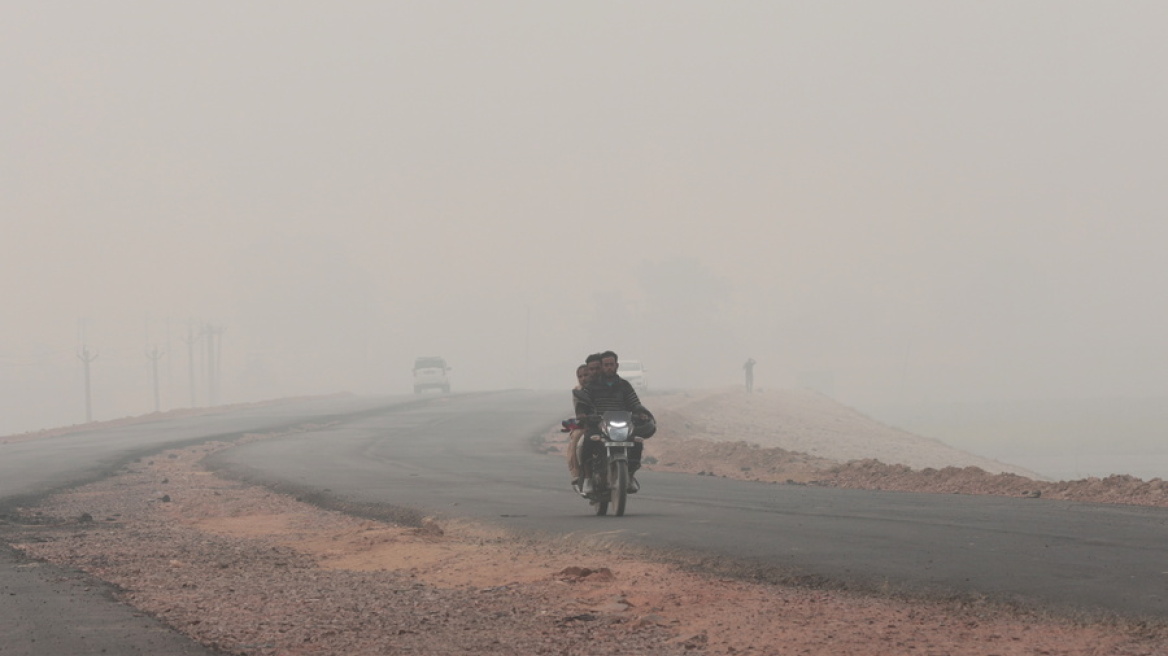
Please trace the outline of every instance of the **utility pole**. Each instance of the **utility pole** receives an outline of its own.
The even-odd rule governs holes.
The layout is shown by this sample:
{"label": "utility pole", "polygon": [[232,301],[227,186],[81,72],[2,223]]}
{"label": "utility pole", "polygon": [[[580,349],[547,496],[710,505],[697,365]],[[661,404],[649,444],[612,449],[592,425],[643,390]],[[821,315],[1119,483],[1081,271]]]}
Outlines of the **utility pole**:
{"label": "utility pole", "polygon": [[206,340],[205,348],[206,362],[207,402],[208,407],[212,407],[216,405],[214,371],[214,363],[215,359],[214,354],[214,327],[210,324],[205,324],[202,333]]}
{"label": "utility pole", "polygon": [[96,351],[91,354],[87,346],[83,345],[77,356],[83,362],[84,372],[86,414],[86,423],[92,422],[92,403],[91,388],[90,363],[97,359],[98,355]]}
{"label": "utility pole", "polygon": [[[171,321],[168,315],[165,321],[165,352],[169,353],[173,352],[171,333]],[[166,373],[168,390],[173,390],[173,373],[172,369],[173,357],[167,360]]]}
{"label": "utility pole", "polygon": [[524,370],[524,376],[523,387],[527,389],[532,389],[530,362],[530,347],[531,325],[531,308],[529,303],[526,307],[525,347]]}
{"label": "utility pole", "polygon": [[214,406],[219,403],[220,381],[221,343],[224,327],[206,324],[202,331],[206,338],[206,365],[208,392],[208,406]]}
{"label": "utility pole", "polygon": [[188,359],[188,368],[189,390],[190,402],[189,407],[193,408],[196,407],[196,381],[194,353],[194,346],[197,338],[194,333],[194,329],[193,320],[188,319],[188,326],[187,337],[181,340],[187,345]]}
{"label": "utility pole", "polygon": [[217,341],[215,351],[214,365],[215,381],[216,403],[221,400],[222,382],[221,375],[222,336],[225,331],[225,326],[218,326],[216,329]]}
{"label": "utility pole", "polygon": [[151,360],[152,370],[153,395],[154,407],[154,413],[160,412],[160,400],[158,370],[158,361],[163,357],[164,352],[160,351],[158,347],[154,346],[151,350],[146,352],[146,357]]}

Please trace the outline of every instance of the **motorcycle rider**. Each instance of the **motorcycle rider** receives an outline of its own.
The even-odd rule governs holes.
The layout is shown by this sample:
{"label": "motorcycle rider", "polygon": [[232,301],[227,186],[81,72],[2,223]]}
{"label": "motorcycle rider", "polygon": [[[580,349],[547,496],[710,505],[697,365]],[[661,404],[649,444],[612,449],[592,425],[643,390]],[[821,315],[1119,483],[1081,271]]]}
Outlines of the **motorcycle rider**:
{"label": "motorcycle rider", "polygon": [[[611,350],[601,353],[601,375],[592,378],[582,391],[579,398],[590,417],[609,411],[628,411],[633,413],[636,426],[632,435],[646,439],[656,432],[656,424],[652,414],[641,402],[631,384],[618,376],[619,362],[617,354]],[[640,467],[644,443],[638,441],[629,453],[630,493],[639,491],[639,485],[634,474]],[[580,440],[578,459],[580,463],[588,462],[591,454],[592,436],[599,434],[596,425],[589,425],[586,432],[586,439]],[[584,494],[591,493],[591,477],[585,477],[582,490]]]}
{"label": "motorcycle rider", "polygon": [[590,378],[594,379],[600,376],[602,365],[602,353],[594,353],[587,356],[584,363],[588,366],[590,374]]}

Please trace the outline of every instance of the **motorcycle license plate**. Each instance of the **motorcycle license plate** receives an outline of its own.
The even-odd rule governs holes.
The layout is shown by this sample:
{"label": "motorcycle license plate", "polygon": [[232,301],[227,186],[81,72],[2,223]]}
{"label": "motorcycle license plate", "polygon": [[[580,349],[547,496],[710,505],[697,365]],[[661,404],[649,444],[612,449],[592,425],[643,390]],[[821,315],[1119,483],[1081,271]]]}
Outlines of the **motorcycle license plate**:
{"label": "motorcycle license plate", "polygon": [[635,446],[636,442],[608,442],[606,446],[613,447],[624,447],[631,448]]}

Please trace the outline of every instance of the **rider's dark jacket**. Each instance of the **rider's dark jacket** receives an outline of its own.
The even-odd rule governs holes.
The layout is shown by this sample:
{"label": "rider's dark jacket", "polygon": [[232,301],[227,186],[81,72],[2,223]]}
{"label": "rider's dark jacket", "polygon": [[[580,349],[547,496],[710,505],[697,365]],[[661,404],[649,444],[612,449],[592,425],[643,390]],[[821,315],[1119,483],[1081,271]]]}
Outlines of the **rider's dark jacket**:
{"label": "rider's dark jacket", "polygon": [[[631,384],[617,375],[606,380],[603,375],[591,380],[588,386],[574,395],[577,402],[577,411],[585,410],[587,415],[597,415],[609,411],[627,411],[646,414],[652,422],[652,413],[642,404]],[[643,443],[638,441],[629,454],[630,472],[635,472],[639,468],[643,450]],[[586,427],[587,435],[596,435],[596,426],[590,425]],[[586,449],[592,442],[586,439],[582,442]]]}
{"label": "rider's dark jacket", "polygon": [[614,376],[606,380],[604,376],[598,376],[589,383],[576,397],[578,412],[582,407],[588,410],[588,414],[601,414],[607,411],[620,411],[641,412],[652,416],[648,409],[644,407],[632,386],[628,381],[618,376]]}

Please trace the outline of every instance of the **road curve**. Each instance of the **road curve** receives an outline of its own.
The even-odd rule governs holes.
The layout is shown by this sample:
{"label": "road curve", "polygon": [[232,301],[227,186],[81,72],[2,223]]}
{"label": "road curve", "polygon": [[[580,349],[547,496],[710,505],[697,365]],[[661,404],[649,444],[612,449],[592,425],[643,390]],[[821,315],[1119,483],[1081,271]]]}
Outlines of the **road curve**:
{"label": "road curve", "polygon": [[[108,476],[127,462],[165,449],[263,432],[281,435],[216,453],[214,466],[281,488],[306,490],[333,502],[413,509],[425,514],[474,517],[517,531],[576,537],[600,548],[615,541],[659,551],[700,555],[707,567],[770,580],[806,581],[862,589],[895,589],[930,595],[987,596],[996,600],[1163,620],[1168,614],[1168,570],[1163,545],[1168,542],[1168,510],[1017,498],[872,492],[751,483],[709,477],[643,472],[641,493],[631,498],[627,517],[598,517],[569,489],[563,459],[535,452],[531,444],[568,411],[567,395],[515,391],[444,396],[315,399],[0,444],[0,535],[6,512],[55,490]],[[110,589],[82,574],[24,560],[10,548],[0,549],[0,635],[6,636],[5,653],[33,656],[63,653],[208,654],[186,638],[114,601]]]}
{"label": "road curve", "polygon": [[372,409],[380,413],[390,407],[416,405],[419,401],[411,397],[368,399],[341,396],[267,404],[240,409],[210,411],[205,415],[140,422],[129,425],[83,430],[63,435],[26,440],[0,440],[0,651],[6,656],[45,656],[103,654],[166,656],[210,656],[221,652],[205,648],[154,619],[116,601],[113,588],[78,571],[26,559],[9,546],[10,513],[16,507],[34,505],[40,497],[57,490],[106,477],[130,461],[166,449],[213,440],[234,440],[248,432],[275,432],[309,424],[326,424],[342,418],[351,420]]}
{"label": "road curve", "polygon": [[568,410],[567,394],[509,392],[442,397],[425,404],[372,409],[317,430],[251,443],[216,455],[215,465],[260,482],[320,493],[346,503],[402,506],[435,515],[476,517],[518,531],[577,536],[600,543],[615,540],[651,549],[705,555],[711,566],[769,580],[807,581],[856,589],[891,589],[932,596],[980,596],[1032,606],[1161,619],[1168,617],[1168,510],[1035,499],[861,491],[753,483],[708,477],[648,472],[641,474],[642,492],[631,499],[626,517],[594,517],[588,505],[569,490],[563,461],[534,451],[531,439],[551,427]]}

